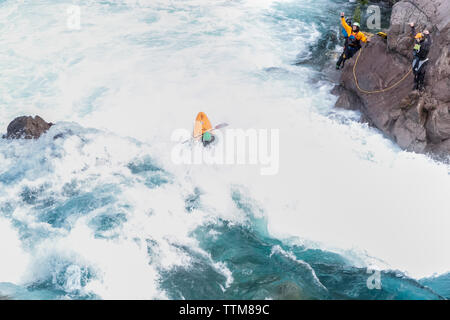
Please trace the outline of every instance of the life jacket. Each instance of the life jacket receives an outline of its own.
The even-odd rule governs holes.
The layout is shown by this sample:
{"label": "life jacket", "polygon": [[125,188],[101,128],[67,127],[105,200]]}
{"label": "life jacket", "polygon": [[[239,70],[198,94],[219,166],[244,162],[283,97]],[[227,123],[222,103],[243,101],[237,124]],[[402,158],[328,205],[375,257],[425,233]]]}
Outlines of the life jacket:
{"label": "life jacket", "polygon": [[359,41],[353,33],[349,36],[348,41],[348,45],[352,47],[359,48],[361,47],[360,40]]}
{"label": "life jacket", "polygon": [[418,43],[416,43],[414,47],[414,51],[417,53],[420,51],[421,45]]}
{"label": "life jacket", "polygon": [[422,60],[426,59],[428,55],[430,49],[429,40],[424,40],[418,43],[415,43],[413,51],[414,56],[419,58]]}

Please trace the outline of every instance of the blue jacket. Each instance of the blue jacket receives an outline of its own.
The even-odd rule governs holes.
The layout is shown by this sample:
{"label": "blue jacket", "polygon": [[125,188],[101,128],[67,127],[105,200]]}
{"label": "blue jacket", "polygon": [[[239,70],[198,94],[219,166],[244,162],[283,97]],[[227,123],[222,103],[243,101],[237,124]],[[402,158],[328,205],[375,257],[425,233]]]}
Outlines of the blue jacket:
{"label": "blue jacket", "polygon": [[342,32],[345,38],[349,37],[348,36],[348,34],[344,27],[342,27]]}

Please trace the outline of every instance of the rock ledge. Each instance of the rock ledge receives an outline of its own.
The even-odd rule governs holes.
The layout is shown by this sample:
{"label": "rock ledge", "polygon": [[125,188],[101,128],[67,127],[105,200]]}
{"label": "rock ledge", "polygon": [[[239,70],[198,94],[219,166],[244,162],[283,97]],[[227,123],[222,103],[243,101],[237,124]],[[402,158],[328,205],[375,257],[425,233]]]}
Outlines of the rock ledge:
{"label": "rock ledge", "polygon": [[16,118],[8,125],[7,130],[7,134],[3,136],[3,138],[10,139],[18,139],[22,138],[27,139],[37,139],[44,133],[54,124],[48,123],[39,116],[31,117],[33,116],[22,116]]}

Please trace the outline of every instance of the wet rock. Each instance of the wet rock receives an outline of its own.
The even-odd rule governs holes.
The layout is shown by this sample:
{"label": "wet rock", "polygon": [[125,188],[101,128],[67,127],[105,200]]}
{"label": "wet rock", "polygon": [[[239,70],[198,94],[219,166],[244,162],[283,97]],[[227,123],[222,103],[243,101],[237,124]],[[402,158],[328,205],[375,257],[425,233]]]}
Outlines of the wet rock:
{"label": "wet rock", "polygon": [[429,152],[433,153],[435,155],[445,161],[447,158],[448,154],[448,150],[450,150],[450,139],[449,139],[437,144],[427,145],[427,147],[426,151]]}
{"label": "wet rock", "polygon": [[40,137],[44,133],[54,124],[48,123],[39,116],[31,117],[33,116],[23,116],[14,119],[7,127],[7,134],[2,137],[9,139],[17,139],[21,138],[28,139],[36,139]]}
{"label": "wet rock", "polygon": [[426,127],[429,140],[434,143],[439,143],[445,140],[450,139],[450,104],[438,105],[436,109],[432,110],[429,115],[426,123]]}
{"label": "wet rock", "polygon": [[278,299],[287,300],[301,300],[306,299],[304,293],[300,287],[294,283],[288,281],[277,286],[276,291],[277,297]]}
{"label": "wet rock", "polygon": [[66,138],[68,136],[74,135],[74,132],[72,130],[68,129],[67,129],[63,131],[58,133],[53,136],[53,140],[61,139],[62,138]]}
{"label": "wet rock", "polygon": [[403,0],[396,3],[393,8],[387,41],[374,35],[371,43],[363,48],[356,69],[357,79],[362,90],[373,91],[387,88],[399,81],[411,69],[413,40],[411,36],[409,22],[415,22],[417,32],[427,28],[431,33],[433,43],[428,57],[429,61],[426,78],[426,88],[424,92],[413,91],[413,74],[409,75],[406,79],[393,89],[385,92],[368,94],[358,89],[355,83],[353,72],[356,56],[346,63],[341,75],[339,89],[335,91],[339,96],[335,106],[350,109],[360,109],[362,118],[382,131],[402,148],[417,152],[435,152],[450,155],[450,95],[450,0]]}
{"label": "wet rock", "polygon": [[335,105],[337,107],[349,110],[357,110],[361,108],[362,104],[358,96],[352,92],[347,90],[343,90],[340,86],[336,86],[336,87],[333,91],[333,93],[339,95],[339,97]]}

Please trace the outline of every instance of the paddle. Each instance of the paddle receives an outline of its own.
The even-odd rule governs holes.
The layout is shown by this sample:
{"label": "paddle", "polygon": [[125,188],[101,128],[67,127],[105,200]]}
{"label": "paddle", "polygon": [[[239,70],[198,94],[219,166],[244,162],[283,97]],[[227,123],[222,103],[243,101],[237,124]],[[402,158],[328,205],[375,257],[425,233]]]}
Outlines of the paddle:
{"label": "paddle", "polygon": [[[215,127],[205,131],[206,132],[211,132],[211,131],[220,129],[225,127],[229,125],[226,123],[222,123],[215,126]],[[188,142],[192,140],[193,139],[195,139],[202,136],[203,134],[202,132],[202,134],[192,137],[187,140],[183,142],[183,144]]]}

